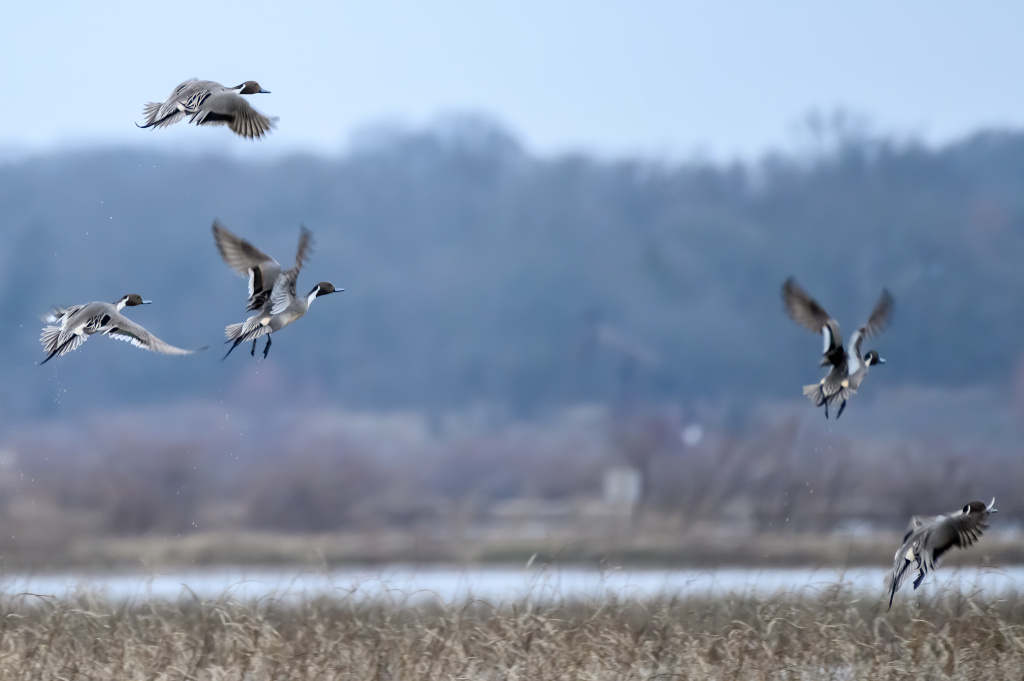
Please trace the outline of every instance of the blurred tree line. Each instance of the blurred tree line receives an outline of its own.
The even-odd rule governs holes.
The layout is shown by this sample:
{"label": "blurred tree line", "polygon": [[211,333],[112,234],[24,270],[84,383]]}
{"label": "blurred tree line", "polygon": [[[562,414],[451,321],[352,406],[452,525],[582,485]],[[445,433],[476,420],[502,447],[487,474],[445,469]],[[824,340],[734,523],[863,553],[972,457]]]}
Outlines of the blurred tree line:
{"label": "blurred tree line", "polygon": [[[739,435],[715,430],[689,445],[679,436],[680,417],[666,412],[609,424],[606,410],[579,407],[547,421],[435,436],[413,415],[371,416],[328,408],[297,408],[271,416],[248,408],[221,413],[200,404],[170,409],[133,410],[99,419],[88,416],[50,427],[22,429],[0,453],[0,555],[6,560],[44,549],[64,561],[76,543],[88,537],[175,536],[198,533],[297,533],[352,532],[371,537],[388,532],[474,545],[489,537],[497,546],[514,544],[526,524],[586,545],[608,535],[617,518],[600,497],[605,470],[626,461],[646,470],[644,497],[630,533],[672,544],[681,539],[726,533],[731,537],[768,533],[893,532],[893,542],[911,515],[948,511],[970,499],[999,499],[1000,531],[1011,529],[1024,508],[1019,491],[1024,475],[1024,460],[1016,447],[952,443],[948,438],[880,439],[855,430],[832,432],[808,427],[800,415],[783,415]],[[872,559],[884,562],[892,555],[888,547]]]}
{"label": "blurred tree line", "polygon": [[[244,354],[218,366],[223,325],[244,319],[245,284],[220,261],[208,229],[215,217],[285,264],[292,260],[300,222],[313,229],[318,245],[298,284],[303,293],[324,278],[349,291],[317,301],[309,317],[279,334],[265,366],[281,396],[369,409],[415,408],[438,412],[485,401],[524,415],[581,402],[616,400],[627,373],[633,389],[652,401],[712,398],[743,402],[799,394],[799,385],[816,380],[819,341],[784,317],[779,298],[779,283],[792,274],[841,321],[848,335],[864,318],[884,285],[897,297],[896,323],[873,343],[889,361],[884,370],[887,382],[949,386],[1007,383],[1024,337],[1022,257],[1024,253],[1024,132],[988,131],[940,148],[878,135],[835,121],[818,125],[809,148],[744,162],[610,160],[579,154],[539,158],[493,121],[462,116],[423,130],[376,129],[363,133],[341,157],[293,156],[262,161],[117,150],[70,151],[0,164],[0,373],[0,404],[10,420],[57,414],[78,408],[189,398],[245,400],[244,380],[256,362]],[[39,369],[38,318],[50,305],[115,299],[131,291],[157,302],[130,315],[166,341],[186,347],[215,346],[200,358],[157,358],[99,338]],[[624,371],[615,352],[579,352],[595,314],[638,339],[656,360]]]}

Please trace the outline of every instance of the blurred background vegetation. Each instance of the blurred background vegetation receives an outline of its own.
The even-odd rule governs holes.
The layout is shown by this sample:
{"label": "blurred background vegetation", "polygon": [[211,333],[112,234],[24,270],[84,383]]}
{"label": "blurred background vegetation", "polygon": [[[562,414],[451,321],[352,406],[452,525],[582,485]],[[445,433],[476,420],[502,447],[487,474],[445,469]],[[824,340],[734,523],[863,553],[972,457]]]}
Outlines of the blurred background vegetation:
{"label": "blurred background vegetation", "polygon": [[[313,532],[404,530],[408,545],[452,541],[438,556],[456,559],[496,527],[529,549],[531,538],[568,542],[590,521],[607,546],[608,513],[591,509],[609,467],[625,465],[643,473],[639,510],[659,552],[676,556],[681,536],[707,528],[737,532],[846,532],[903,526],[910,514],[951,510],[970,498],[1000,497],[1000,511],[1019,514],[1024,468],[1018,442],[1024,406],[1022,359],[1024,276],[1023,133],[991,129],[939,148],[874,131],[850,113],[808,116],[799,147],[746,162],[534,155],[498,123],[478,116],[455,116],[427,129],[376,128],[364,131],[342,157],[298,155],[255,162],[212,156],[104,149],[13,159],[0,164],[0,341],[4,378],[0,385],[0,517],[12,531],[6,550],[67,550],[78,536],[170,536],[210,531]],[[219,258],[209,230],[214,217],[285,264],[293,259],[300,222],[314,231],[317,249],[298,280],[302,293],[325,279],[348,291],[318,300],[307,319],[277,335],[267,362],[237,352],[221,364],[223,326],[244,319],[245,285]],[[898,301],[894,325],[871,343],[890,362],[874,370],[839,422],[828,422],[800,397],[800,385],[818,380],[820,340],[789,321],[782,310],[778,286],[793,274],[851,333],[887,286]],[[198,357],[163,358],[99,338],[40,368],[39,318],[51,305],[115,299],[132,291],[156,302],[128,315],[173,345],[212,348]]]}

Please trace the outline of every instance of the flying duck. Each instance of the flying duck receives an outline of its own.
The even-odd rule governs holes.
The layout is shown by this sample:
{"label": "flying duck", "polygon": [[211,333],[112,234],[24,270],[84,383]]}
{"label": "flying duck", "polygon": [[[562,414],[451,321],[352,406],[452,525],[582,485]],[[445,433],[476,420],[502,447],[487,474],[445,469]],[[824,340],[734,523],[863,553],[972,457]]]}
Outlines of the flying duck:
{"label": "flying duck", "polygon": [[257,338],[268,335],[262,357],[267,358],[271,344],[270,334],[292,323],[304,315],[315,298],[345,289],[336,289],[331,282],[319,282],[304,298],[296,295],[296,281],[304,262],[312,252],[312,233],[302,226],[294,267],[282,271],[280,264],[247,241],[237,236],[215,220],[212,228],[216,244],[223,259],[233,269],[249,278],[247,311],[256,311],[244,322],[227,326],[225,332],[229,343],[233,343],[225,355],[224,360],[241,342],[252,341],[251,355],[255,356]]}
{"label": "flying duck", "polygon": [[185,116],[190,116],[189,122],[199,125],[213,124],[218,125],[228,125],[232,131],[242,137],[253,139],[261,137],[277,124],[278,118],[270,118],[257,111],[241,95],[268,93],[256,81],[248,81],[233,87],[227,87],[212,81],[190,79],[180,84],[163,103],[150,102],[144,108],[144,114],[147,118],[146,123],[137,127],[143,128],[168,126],[180,120]]}
{"label": "flying duck", "polygon": [[884,289],[868,321],[854,332],[849,341],[850,353],[844,348],[838,322],[830,316],[818,302],[812,298],[791,277],[782,285],[782,293],[785,306],[790,318],[806,328],[823,335],[823,357],[819,366],[830,367],[828,374],[818,383],[804,386],[803,393],[817,407],[824,405],[827,419],[829,404],[836,402],[840,404],[836,419],[840,417],[850,396],[855,393],[867,374],[870,366],[886,363],[874,349],[863,355],[861,348],[863,340],[882,331],[891,321],[895,301],[890,293]]}
{"label": "flying duck", "polygon": [[92,334],[101,333],[113,338],[126,341],[137,347],[156,352],[173,355],[187,355],[197,351],[183,349],[170,345],[151,334],[146,329],[126,318],[121,312],[125,306],[134,306],[151,303],[137,294],[127,294],[114,303],[96,302],[56,309],[44,318],[48,325],[43,328],[40,339],[48,355],[40,364],[44,364],[54,357],[64,355],[80,346]]}
{"label": "flying duck", "polygon": [[971,501],[959,511],[948,514],[931,517],[912,516],[901,546],[895,554],[893,572],[886,577],[886,588],[889,594],[889,606],[890,610],[896,592],[900,587],[909,571],[918,573],[912,588],[917,589],[928,572],[936,568],[942,555],[952,547],[967,548],[980,538],[987,527],[990,515],[996,513],[994,499],[986,506],[982,501]]}

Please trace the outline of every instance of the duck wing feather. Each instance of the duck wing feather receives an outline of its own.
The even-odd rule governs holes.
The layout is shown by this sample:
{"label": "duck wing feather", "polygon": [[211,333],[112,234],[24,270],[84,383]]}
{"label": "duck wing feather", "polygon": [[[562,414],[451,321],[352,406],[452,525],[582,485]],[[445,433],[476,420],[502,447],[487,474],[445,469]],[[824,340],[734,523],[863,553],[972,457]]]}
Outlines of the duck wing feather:
{"label": "duck wing feather", "polygon": [[246,240],[232,233],[218,221],[214,221],[212,228],[216,244],[223,260],[238,273],[249,278],[248,292],[249,298],[248,310],[260,309],[265,305],[271,293],[275,281],[281,273],[281,268],[278,262]]}
{"label": "duck wing feather", "polygon": [[313,243],[312,234],[308,228],[302,225],[295,263],[293,267],[281,273],[275,281],[271,298],[271,314],[278,314],[284,311],[296,297],[296,288],[297,278],[305,262],[312,253]]}
{"label": "duck wing feather", "polygon": [[861,348],[863,340],[871,337],[883,331],[891,322],[894,309],[894,299],[887,289],[883,289],[882,293],[867,322],[856,330],[851,336],[849,344],[851,349],[850,361],[857,366],[850,366],[850,373],[854,373],[863,361],[863,354]]}
{"label": "duck wing feather", "polygon": [[196,350],[186,350],[166,343],[149,332],[143,327],[119,314],[111,315],[111,318],[103,330],[109,337],[128,342],[137,347],[162,354],[177,355],[193,354]]}
{"label": "duck wing feather", "polygon": [[794,277],[790,277],[783,285],[782,290],[783,299],[786,310],[791,319],[809,330],[823,335],[823,366],[831,364],[837,367],[845,359],[842,350],[842,340],[839,325],[816,300],[811,297],[796,281]]}

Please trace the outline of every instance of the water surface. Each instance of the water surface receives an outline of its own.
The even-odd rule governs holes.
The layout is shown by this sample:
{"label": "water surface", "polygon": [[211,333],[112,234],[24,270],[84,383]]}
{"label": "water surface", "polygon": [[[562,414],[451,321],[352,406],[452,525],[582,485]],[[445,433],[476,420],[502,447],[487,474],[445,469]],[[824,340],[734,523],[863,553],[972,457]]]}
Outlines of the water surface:
{"label": "water surface", "polygon": [[[9,574],[0,579],[5,594],[29,593],[62,596],[85,590],[100,593],[114,600],[154,598],[171,599],[181,597],[254,599],[259,598],[295,599],[320,596],[390,599],[396,601],[435,599],[447,602],[475,598],[497,601],[529,599],[537,601],[572,598],[644,598],[665,595],[760,595],[819,592],[840,583],[867,594],[882,594],[885,568],[818,569],[769,569],[671,570],[624,569],[603,571],[573,567],[500,568],[420,567],[398,565],[381,568],[355,568],[324,572],[305,572],[289,570],[227,568],[159,573],[76,574],[70,573],[25,575]],[[1024,565],[999,569],[989,568],[940,569],[928,576],[917,593],[925,596],[948,589],[991,598],[1014,589],[1024,581]],[[900,592],[912,593],[909,581]]]}

